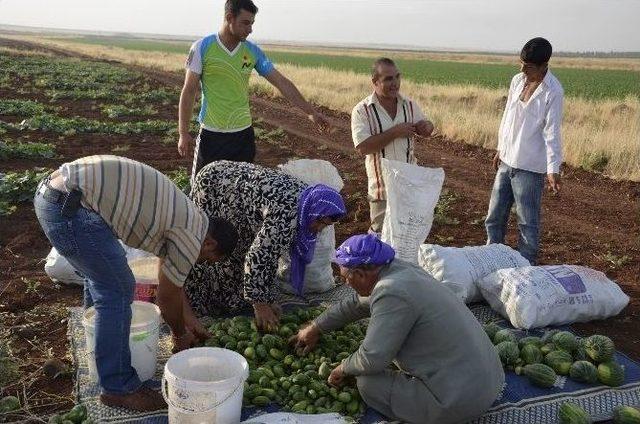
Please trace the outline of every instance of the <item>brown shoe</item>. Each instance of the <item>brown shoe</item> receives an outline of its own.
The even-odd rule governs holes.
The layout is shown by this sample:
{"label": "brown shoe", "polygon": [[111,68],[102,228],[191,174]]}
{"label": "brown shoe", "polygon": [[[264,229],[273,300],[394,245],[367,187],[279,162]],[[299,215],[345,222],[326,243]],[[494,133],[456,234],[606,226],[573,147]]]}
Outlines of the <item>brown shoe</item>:
{"label": "brown shoe", "polygon": [[128,409],[142,412],[146,412],[166,409],[167,405],[161,394],[145,387],[142,387],[135,392],[125,395],[108,394],[104,393],[100,395],[100,401],[107,406],[116,407],[122,407]]}

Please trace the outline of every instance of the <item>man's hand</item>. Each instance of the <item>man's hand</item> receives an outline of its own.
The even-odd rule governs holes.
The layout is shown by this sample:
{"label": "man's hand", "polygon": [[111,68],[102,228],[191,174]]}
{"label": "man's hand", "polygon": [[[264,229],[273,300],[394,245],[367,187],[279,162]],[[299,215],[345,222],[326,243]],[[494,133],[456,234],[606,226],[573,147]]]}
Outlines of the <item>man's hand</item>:
{"label": "man's hand", "polygon": [[492,160],[494,170],[496,171],[499,169],[500,163],[500,157],[499,152],[496,152]]}
{"label": "man's hand", "polygon": [[393,131],[394,138],[407,138],[412,136],[417,133],[416,126],[411,123],[400,123],[390,129]]}
{"label": "man's hand", "polygon": [[262,331],[271,332],[278,328],[279,321],[279,317],[271,304],[265,303],[254,303],[253,305],[256,323],[257,328]]}
{"label": "man's hand", "polygon": [[421,120],[415,125],[416,131],[419,135],[425,137],[429,137],[433,133],[434,127],[433,123],[427,120]]}
{"label": "man's hand", "polygon": [[298,331],[298,333],[289,339],[289,344],[293,346],[296,352],[300,352],[302,357],[315,348],[320,338],[320,330],[315,323],[311,322],[309,325]]}
{"label": "man's hand", "polygon": [[548,187],[554,194],[558,194],[560,191],[560,182],[561,178],[559,173],[549,173],[551,174],[547,174]]}
{"label": "man's hand", "polygon": [[325,115],[317,111],[315,111],[308,115],[308,119],[318,126],[322,132],[329,132],[333,128],[328,119]]}
{"label": "man's hand", "polygon": [[172,334],[172,340],[173,344],[172,353],[177,353],[183,350],[189,349],[198,341],[192,332],[186,329],[185,333],[179,336]]}
{"label": "man's hand", "polygon": [[329,385],[336,387],[340,387],[343,383],[346,376],[343,369],[343,363],[340,363],[337,367],[332,370],[328,378],[328,381]]}
{"label": "man's hand", "polygon": [[178,150],[179,154],[183,157],[191,155],[193,149],[194,141],[192,136],[188,133],[180,135],[178,143]]}

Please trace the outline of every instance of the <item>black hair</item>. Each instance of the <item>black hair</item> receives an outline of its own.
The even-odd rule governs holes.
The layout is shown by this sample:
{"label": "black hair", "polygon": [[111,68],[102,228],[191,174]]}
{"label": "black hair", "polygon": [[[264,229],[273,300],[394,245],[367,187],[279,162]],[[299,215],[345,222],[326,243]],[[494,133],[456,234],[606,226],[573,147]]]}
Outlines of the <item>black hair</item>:
{"label": "black hair", "polygon": [[229,256],[235,248],[238,240],[238,233],[233,223],[225,219],[217,217],[210,217],[209,220],[208,235],[216,241],[218,245],[218,248],[224,256]]}
{"label": "black hair", "polygon": [[552,47],[549,41],[541,37],[537,37],[528,41],[521,50],[520,58],[523,62],[538,65],[542,65],[547,63],[551,57],[552,53]]}
{"label": "black hair", "polygon": [[378,75],[378,67],[381,65],[396,66],[394,61],[392,59],[385,57],[380,57],[374,61],[373,66],[372,64],[371,75],[373,80],[377,79]]}
{"label": "black hair", "polygon": [[235,18],[239,15],[241,10],[245,10],[253,14],[257,14],[258,10],[257,6],[254,4],[252,0],[226,0],[225,7],[225,14],[231,13]]}

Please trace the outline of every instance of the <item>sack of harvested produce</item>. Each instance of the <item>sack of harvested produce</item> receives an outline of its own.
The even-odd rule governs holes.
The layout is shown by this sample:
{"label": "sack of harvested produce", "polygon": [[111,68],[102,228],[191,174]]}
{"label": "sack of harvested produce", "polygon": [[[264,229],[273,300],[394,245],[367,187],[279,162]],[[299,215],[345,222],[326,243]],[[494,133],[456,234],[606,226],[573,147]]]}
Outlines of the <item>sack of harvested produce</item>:
{"label": "sack of harvested produce", "polygon": [[340,192],[345,185],[337,169],[328,161],[317,159],[299,159],[289,161],[285,164],[278,165],[278,168],[284,172],[297,178],[310,185],[317,184],[324,184]]}
{"label": "sack of harvested produce", "polygon": [[479,279],[499,269],[529,266],[530,264],[519,252],[503,244],[493,244],[478,246],[468,246],[460,248],[454,247],[447,247],[431,244],[420,245],[418,261],[420,266],[437,280],[446,285],[460,297],[465,303],[469,303],[482,300],[482,296],[476,284]]}
{"label": "sack of harvested produce", "polygon": [[[318,234],[313,259],[305,268],[303,293],[319,293],[329,290],[335,286],[335,281],[331,264],[333,258],[335,254],[335,230],[333,225],[327,227]],[[324,184],[338,191],[345,185],[336,168],[330,163],[323,160],[309,159],[291,160],[279,167],[282,171],[297,178],[310,185],[317,184]],[[282,290],[291,293],[295,292],[290,283],[290,260],[287,254],[279,259],[277,275]]]}
{"label": "sack of harvested produce", "polygon": [[[79,272],[54,248],[52,248],[46,259],[44,268],[46,273],[52,281],[63,284],[74,285],[84,285],[86,278]],[[147,252],[127,246],[124,243],[120,242],[126,254],[128,261],[141,258],[153,256],[153,255]]]}
{"label": "sack of harvested produce", "polygon": [[[335,230],[333,224],[322,230],[317,236],[314,256],[311,262],[305,267],[305,271],[303,293],[320,293],[329,290],[335,286],[335,280],[331,263],[335,254]],[[290,268],[290,261],[288,255],[280,257],[277,274],[282,290],[291,294],[296,292],[289,282]]]}
{"label": "sack of harvested produce", "polygon": [[386,187],[387,201],[381,239],[392,246],[396,252],[396,257],[417,264],[419,247],[428,236],[433,222],[434,210],[440,195],[445,176],[443,168],[428,168],[397,161],[382,159],[382,174]]}
{"label": "sack of harvested produce", "polygon": [[527,329],[601,319],[616,315],[629,303],[629,297],[623,293],[619,286],[600,272],[586,267],[571,265],[556,265],[552,266],[533,266],[498,270],[477,281],[482,294],[492,308],[508,319],[515,328]]}
{"label": "sack of harvested produce", "polygon": [[52,248],[47,257],[44,268],[45,271],[52,281],[57,283],[71,285],[84,285],[85,281],[85,277],[80,273],[61,255],[58,252],[55,248]]}

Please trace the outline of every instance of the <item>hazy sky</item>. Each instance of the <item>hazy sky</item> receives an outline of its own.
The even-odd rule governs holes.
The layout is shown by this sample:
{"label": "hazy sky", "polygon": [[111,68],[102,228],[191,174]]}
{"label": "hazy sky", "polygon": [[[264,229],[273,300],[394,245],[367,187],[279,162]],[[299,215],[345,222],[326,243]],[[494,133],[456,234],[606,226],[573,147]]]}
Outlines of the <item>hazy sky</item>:
{"label": "hazy sky", "polygon": [[[343,0],[254,0],[260,9],[251,39],[264,41],[275,40],[302,42],[326,42],[346,44],[389,44],[436,48],[512,51],[519,49],[526,40],[535,36],[546,36],[558,51],[640,51],[640,0]],[[62,0],[0,0],[0,24],[23,25],[73,29],[185,35],[203,35],[218,30],[223,16],[223,0]]]}

